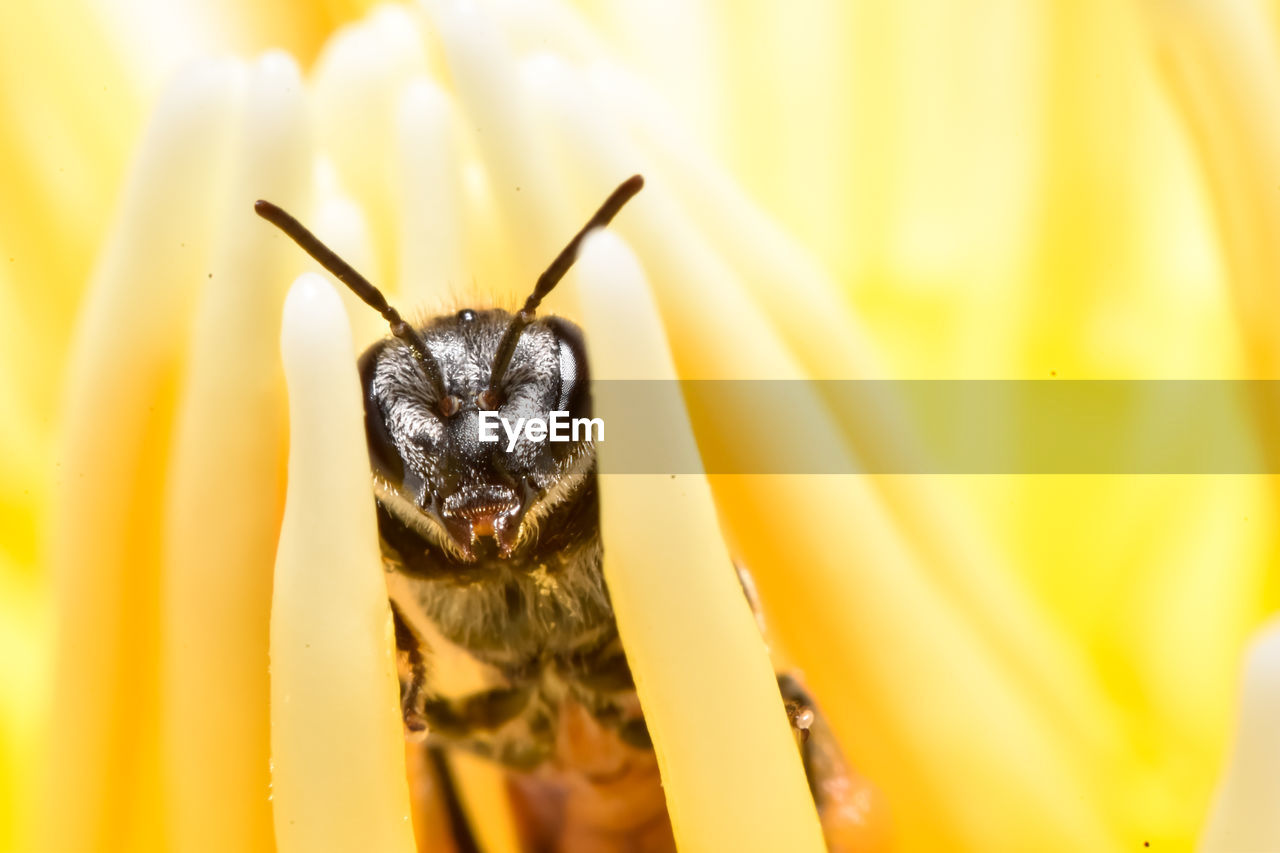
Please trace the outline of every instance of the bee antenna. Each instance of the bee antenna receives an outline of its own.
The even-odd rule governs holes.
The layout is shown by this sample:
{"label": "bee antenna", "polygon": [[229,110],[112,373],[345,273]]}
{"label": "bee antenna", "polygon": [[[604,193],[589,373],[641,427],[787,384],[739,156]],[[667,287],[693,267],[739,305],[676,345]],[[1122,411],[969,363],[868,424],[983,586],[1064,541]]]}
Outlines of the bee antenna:
{"label": "bee antenna", "polygon": [[447,394],[441,369],[420,334],[402,318],[398,311],[388,303],[382,292],[321,241],[295,218],[276,205],[259,199],[253,206],[257,214],[281,230],[327,270],[342,282],[363,301],[378,312],[390,325],[392,334],[408,345],[421,365],[446,415],[456,411],[459,400]]}
{"label": "bee antenna", "polygon": [[538,279],[533,290],[522,307],[512,318],[501,339],[494,357],[489,384],[479,400],[482,408],[493,409],[499,404],[498,387],[508,367],[521,334],[532,321],[539,304],[554,288],[573,265],[581,245],[587,235],[594,229],[608,225],[620,211],[644,186],[644,178],[637,173],[619,185],[608,197],[597,211],[556,257]]}

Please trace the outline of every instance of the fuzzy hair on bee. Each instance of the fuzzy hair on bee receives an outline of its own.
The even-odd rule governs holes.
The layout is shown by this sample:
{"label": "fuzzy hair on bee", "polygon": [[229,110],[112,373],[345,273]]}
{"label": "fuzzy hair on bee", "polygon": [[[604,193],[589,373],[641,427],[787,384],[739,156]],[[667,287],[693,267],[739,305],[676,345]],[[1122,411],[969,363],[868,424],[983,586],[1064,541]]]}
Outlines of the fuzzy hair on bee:
{"label": "fuzzy hair on bee", "polygon": [[[562,317],[536,315],[539,304],[569,270],[587,233],[610,223],[645,183],[638,174],[620,184],[539,278],[519,310],[465,308],[415,325],[406,322],[377,289],[289,214],[267,201],[256,202],[257,213],[279,228],[388,321],[392,335],[372,345],[359,359],[378,526],[396,637],[404,726],[431,751],[461,748],[509,768],[524,842],[529,849],[670,850],[675,847],[654,755],[603,576],[594,440],[589,431],[566,441],[533,441],[525,434],[500,443],[481,440],[481,413],[495,412],[506,420],[545,418],[554,413],[591,418],[591,390],[583,330]],[[785,674],[779,682],[807,769],[822,816],[830,845],[839,849],[843,760],[798,680]],[[434,762],[447,796],[453,796],[443,761]],[[459,824],[454,835],[470,837],[468,827]]]}

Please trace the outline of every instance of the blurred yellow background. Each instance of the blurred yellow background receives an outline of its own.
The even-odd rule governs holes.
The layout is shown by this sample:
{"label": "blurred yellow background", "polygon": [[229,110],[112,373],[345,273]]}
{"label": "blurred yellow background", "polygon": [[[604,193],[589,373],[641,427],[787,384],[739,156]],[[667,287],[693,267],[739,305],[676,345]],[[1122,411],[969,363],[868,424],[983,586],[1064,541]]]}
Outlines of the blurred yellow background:
{"label": "blurred yellow background", "polygon": [[[1280,154],[1270,148],[1280,117],[1275,9],[1249,0],[1147,2],[1016,0],[807,0],[788,4],[725,0],[580,0],[576,6],[614,52],[665,96],[693,139],[725,166],[760,207],[825,265],[859,318],[887,378],[1014,379],[1280,378],[1273,360],[1275,232]],[[58,0],[0,4],[0,467],[0,849],[11,849],[35,784],[52,680],[52,640],[57,620],[43,558],[55,468],[62,381],[79,305],[112,216],[134,144],[167,77],[190,57],[284,47],[307,68],[337,25],[359,18],[371,4],[339,0],[265,3]],[[1028,594],[1030,618],[1080,655],[1091,692],[1077,700],[1120,740],[1123,756],[1087,777],[1117,849],[1189,847],[1201,827],[1229,740],[1244,642],[1278,603],[1274,483],[1263,477],[1025,477],[937,478],[955,517],[1005,581]]]}

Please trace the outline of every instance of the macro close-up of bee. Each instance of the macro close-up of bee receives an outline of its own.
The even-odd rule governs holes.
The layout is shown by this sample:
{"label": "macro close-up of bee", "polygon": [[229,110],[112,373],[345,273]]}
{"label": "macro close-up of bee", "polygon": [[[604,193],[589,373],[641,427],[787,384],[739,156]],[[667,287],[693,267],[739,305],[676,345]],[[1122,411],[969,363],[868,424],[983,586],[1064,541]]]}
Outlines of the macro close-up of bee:
{"label": "macro close-up of bee", "polygon": [[[519,311],[465,308],[415,326],[405,321],[376,288],[289,214],[265,200],[256,204],[258,214],[277,226],[390,323],[392,334],[363,353],[360,368],[379,530],[394,622],[405,730],[432,750],[462,748],[511,770],[525,841],[531,850],[638,851],[675,850],[658,768],[602,572],[595,446],[589,432],[570,442],[515,440],[509,445],[480,441],[480,413],[494,410],[503,418],[549,418],[554,411],[589,419],[592,412],[589,368],[581,328],[557,316],[536,317],[537,307],[571,267],[586,235],[610,222],[645,184],[639,174],[622,183],[550,264]],[[859,820],[840,751],[801,683],[788,673],[777,680],[832,851],[847,850],[849,823]],[[446,763],[432,763],[446,789],[450,786]],[[456,838],[470,839],[466,824],[452,827]],[[744,594],[754,603],[750,578],[743,573]]]}
{"label": "macro close-up of bee", "polygon": [[1280,0],[817,0],[804,4],[680,0],[54,0],[0,7],[0,853],[985,853],[1280,852],[1280,417],[1273,401],[1280,361]]}

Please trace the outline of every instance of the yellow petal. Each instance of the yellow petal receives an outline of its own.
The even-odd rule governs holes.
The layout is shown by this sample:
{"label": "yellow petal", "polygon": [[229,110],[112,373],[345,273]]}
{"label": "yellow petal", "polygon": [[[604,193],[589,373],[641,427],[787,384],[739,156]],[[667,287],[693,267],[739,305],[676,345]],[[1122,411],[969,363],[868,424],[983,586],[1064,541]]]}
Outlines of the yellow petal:
{"label": "yellow petal", "polygon": [[214,203],[227,160],[229,118],[241,80],[240,68],[223,63],[199,67],[174,84],[158,111],[130,177],[119,224],[93,282],[73,355],[55,489],[50,556],[59,626],[55,692],[49,720],[48,784],[35,847],[48,850],[147,850],[159,844],[164,813],[157,756],[160,534],[167,456],[185,339],[197,286],[205,281]]}
{"label": "yellow petal", "polygon": [[358,202],[366,216],[379,270],[388,280],[397,280],[396,217],[395,205],[398,197],[396,118],[402,92],[409,81],[427,74],[427,53],[416,20],[406,8],[387,5],[363,21],[342,27],[326,44],[312,75],[318,145],[334,168],[341,192]]}
{"label": "yellow petal", "polygon": [[1275,806],[1280,800],[1280,728],[1275,724],[1280,713],[1280,623],[1273,622],[1256,636],[1246,656],[1240,712],[1236,727],[1234,748],[1229,756],[1214,808],[1209,817],[1200,840],[1200,849],[1206,853],[1227,853],[1231,851],[1280,849],[1280,810]]}
{"label": "yellow petal", "polygon": [[272,568],[283,505],[286,413],[278,344],[284,288],[302,266],[297,248],[252,213],[253,202],[262,196],[291,209],[304,208],[311,177],[305,94],[297,68],[287,55],[265,56],[251,72],[234,148],[235,164],[221,200],[217,237],[194,328],[169,478],[165,525],[164,668],[167,774],[172,820],[169,844],[181,851],[273,850],[268,790],[269,730],[267,660]]}
{"label": "yellow petal", "polygon": [[307,273],[294,284],[285,305],[281,343],[290,402],[290,442],[288,490],[276,564],[271,613],[271,752],[275,837],[281,853],[409,853],[414,850],[395,669],[393,631],[379,549],[364,433],[362,397],[347,316],[334,289],[320,277]]}
{"label": "yellow petal", "polygon": [[[797,851],[825,849],[817,817],[764,643],[720,537],[711,494],[704,477],[603,473],[600,478],[604,569],[622,638],[657,755],[677,844],[687,850]],[[592,366],[598,376],[616,379],[638,377],[674,380],[676,374],[646,282],[632,253],[614,235],[596,234],[587,241],[578,265]],[[688,423],[671,423],[667,441],[693,445]],[[627,416],[602,400],[597,413],[606,422]],[[600,451],[603,468],[608,468],[607,432]]]}

